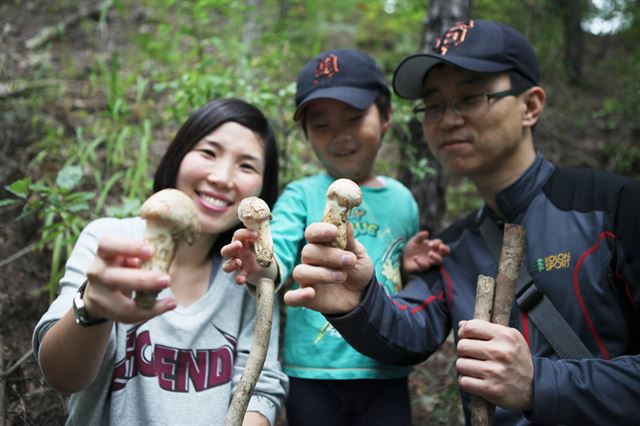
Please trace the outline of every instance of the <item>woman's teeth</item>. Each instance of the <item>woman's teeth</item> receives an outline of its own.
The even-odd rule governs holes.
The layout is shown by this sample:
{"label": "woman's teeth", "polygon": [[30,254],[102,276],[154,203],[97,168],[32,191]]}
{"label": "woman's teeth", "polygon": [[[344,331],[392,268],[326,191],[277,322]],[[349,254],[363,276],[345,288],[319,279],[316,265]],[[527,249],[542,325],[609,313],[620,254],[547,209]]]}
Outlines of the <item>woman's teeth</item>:
{"label": "woman's teeth", "polygon": [[208,195],[201,195],[201,198],[207,203],[216,206],[226,206],[229,204],[225,201]]}

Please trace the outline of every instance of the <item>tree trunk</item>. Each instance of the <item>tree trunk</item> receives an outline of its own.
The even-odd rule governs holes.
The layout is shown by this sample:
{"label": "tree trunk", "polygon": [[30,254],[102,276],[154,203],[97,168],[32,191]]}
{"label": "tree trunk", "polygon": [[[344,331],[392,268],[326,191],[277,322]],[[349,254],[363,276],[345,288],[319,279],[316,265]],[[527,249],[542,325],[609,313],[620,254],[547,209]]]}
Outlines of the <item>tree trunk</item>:
{"label": "tree trunk", "polygon": [[[446,209],[446,187],[448,179],[441,166],[429,151],[424,140],[421,123],[413,119],[409,124],[410,139],[402,141],[401,158],[402,169],[398,178],[410,188],[418,204],[420,215],[420,227],[429,230],[432,234],[443,229],[445,225],[444,220]],[[470,19],[471,0],[433,0],[428,3],[427,14],[423,30],[422,52],[427,52],[437,36],[457,22]],[[435,170],[435,175],[430,174],[420,179],[413,175],[406,165],[410,162],[419,162],[423,159],[427,161],[427,165]]]}
{"label": "tree trunk", "polygon": [[245,15],[245,23],[242,34],[243,44],[248,47],[247,51],[252,57],[257,54],[256,47],[254,42],[260,37],[260,30],[258,21],[259,17],[262,13],[263,4],[262,0],[249,0],[245,2],[245,6],[247,6],[247,11]]}
{"label": "tree trunk", "polygon": [[564,14],[564,67],[568,78],[568,82],[573,85],[579,84],[582,80],[583,74],[584,40],[584,33],[581,26],[585,7],[584,0],[569,0],[563,3],[565,9]]}

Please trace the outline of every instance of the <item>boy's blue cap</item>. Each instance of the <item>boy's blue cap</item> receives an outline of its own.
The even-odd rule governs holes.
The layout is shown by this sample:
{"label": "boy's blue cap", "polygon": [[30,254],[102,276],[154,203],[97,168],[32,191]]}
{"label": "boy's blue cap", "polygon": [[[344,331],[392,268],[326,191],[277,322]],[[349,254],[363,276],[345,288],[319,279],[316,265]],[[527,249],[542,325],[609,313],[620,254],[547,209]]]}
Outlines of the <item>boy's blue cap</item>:
{"label": "boy's blue cap", "polygon": [[436,65],[443,63],[455,66],[469,71],[481,73],[492,73],[509,71],[513,70],[519,73],[536,86],[539,81],[539,73],[538,64],[534,50],[530,43],[520,32],[509,26],[494,21],[482,20],[470,20],[469,22],[457,23],[436,39],[429,53],[413,55],[405,58],[395,70],[393,80],[393,87],[396,94],[405,99],[417,99],[422,97],[424,81],[428,72]]}
{"label": "boy's blue cap", "polygon": [[390,96],[390,92],[382,72],[371,57],[362,51],[351,49],[335,49],[321,53],[307,63],[298,75],[297,86],[295,98],[296,109],[293,120],[299,120],[301,112],[309,102],[318,99],[332,99],[346,103],[360,110],[367,109],[381,92]]}

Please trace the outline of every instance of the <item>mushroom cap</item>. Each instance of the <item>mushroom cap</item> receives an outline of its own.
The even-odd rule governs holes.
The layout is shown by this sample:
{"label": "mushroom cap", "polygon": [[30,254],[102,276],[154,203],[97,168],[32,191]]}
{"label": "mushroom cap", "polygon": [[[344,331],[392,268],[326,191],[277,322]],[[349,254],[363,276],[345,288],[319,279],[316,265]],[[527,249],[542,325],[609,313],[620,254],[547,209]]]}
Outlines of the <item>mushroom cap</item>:
{"label": "mushroom cap", "polygon": [[254,222],[260,222],[271,219],[271,213],[268,204],[258,197],[252,196],[244,199],[240,202],[238,210],[238,218],[246,227],[247,221]]}
{"label": "mushroom cap", "polygon": [[334,181],[329,187],[326,194],[326,198],[335,198],[348,204],[347,207],[353,207],[359,205],[362,201],[362,193],[360,187],[350,179],[342,178]]}
{"label": "mushroom cap", "polygon": [[164,189],[153,194],[144,202],[141,208],[140,216],[148,222],[153,222],[159,226],[163,226],[169,230],[176,240],[184,240],[191,244],[201,230],[201,226],[198,213],[198,209],[192,199],[182,191],[175,189]]}

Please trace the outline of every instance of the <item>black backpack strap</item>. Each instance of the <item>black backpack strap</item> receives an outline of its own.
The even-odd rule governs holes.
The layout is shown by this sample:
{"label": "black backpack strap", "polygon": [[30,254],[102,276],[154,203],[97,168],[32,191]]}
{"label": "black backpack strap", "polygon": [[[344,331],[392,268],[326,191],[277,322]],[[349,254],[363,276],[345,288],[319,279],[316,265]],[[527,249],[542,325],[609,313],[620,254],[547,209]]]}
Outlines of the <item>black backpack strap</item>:
{"label": "black backpack strap", "polygon": [[[528,272],[526,265],[521,265],[517,282],[515,300],[521,310],[526,313],[531,321],[546,339],[560,358],[569,359],[591,358],[592,355],[574,331],[543,292],[538,288]],[[499,225],[481,209],[478,213],[477,219],[478,227],[482,237],[495,259],[499,262],[502,243],[503,232]]]}

